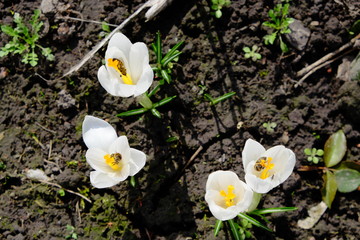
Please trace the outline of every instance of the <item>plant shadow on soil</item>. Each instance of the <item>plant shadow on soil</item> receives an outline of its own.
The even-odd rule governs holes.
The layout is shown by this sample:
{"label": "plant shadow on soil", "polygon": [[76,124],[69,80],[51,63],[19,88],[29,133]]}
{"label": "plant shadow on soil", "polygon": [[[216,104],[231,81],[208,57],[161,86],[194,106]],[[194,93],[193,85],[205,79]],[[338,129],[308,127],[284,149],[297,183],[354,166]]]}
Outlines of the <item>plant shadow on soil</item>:
{"label": "plant shadow on soil", "polygon": [[[328,135],[342,128],[348,140],[347,160],[356,161],[360,155],[359,142],[358,83],[335,78],[338,61],[315,73],[298,88],[294,88],[296,72],[349,41],[348,29],[358,16],[350,7],[346,8],[336,1],[292,1],[291,16],[303,22],[312,32],[305,50],[301,52],[292,49],[289,54],[282,55],[277,45],[265,46],[261,38],[267,33],[260,23],[267,18],[267,13],[275,4],[271,1],[240,0],[232,2],[231,6],[223,9],[222,19],[216,19],[210,15],[210,1],[175,1],[152,21],[144,22],[143,12],[122,30],[133,42],[142,41],[150,46],[157,31],[161,31],[165,52],[180,40],[184,40],[183,52],[173,69],[173,83],[162,88],[156,100],[169,96],[177,95],[176,99],[159,109],[163,118],[159,121],[150,114],[118,119],[115,114],[138,107],[132,98],[122,99],[110,96],[97,82],[97,70],[102,63],[105,47],[77,72],[66,78],[58,79],[99,41],[100,25],[57,18],[68,16],[120,24],[144,1],[98,1],[90,0],[75,2],[58,0],[59,8],[41,18],[50,28],[41,38],[41,43],[54,49],[57,61],[51,64],[42,60],[38,67],[32,68],[23,65],[18,57],[7,57],[0,59],[0,66],[9,69],[7,77],[0,80],[1,91],[0,120],[0,161],[7,167],[0,169],[0,239],[62,239],[72,233],[66,226],[71,225],[79,239],[214,239],[213,226],[215,222],[204,200],[206,178],[212,172],[218,170],[232,170],[244,179],[241,157],[241,151],[247,138],[258,140],[267,147],[282,144],[293,150],[298,157],[294,172],[287,181],[263,197],[259,207],[297,206],[298,211],[269,215],[269,226],[276,230],[274,234],[253,228],[254,239],[358,239],[360,235],[358,192],[346,194],[337,193],[332,209],[327,210],[317,225],[309,230],[300,229],[296,223],[307,216],[307,210],[321,201],[322,172],[298,172],[297,168],[308,163],[303,153],[305,147],[322,148]],[[131,147],[144,151],[148,156],[146,167],[136,175],[137,187],[133,187],[126,181],[110,189],[93,189],[89,181],[90,168],[84,159],[86,148],[81,138],[81,123],[87,113],[107,120],[122,135],[127,135]],[[19,1],[13,2],[0,2],[1,24],[12,24],[12,12],[18,12],[23,16],[30,16],[42,1]],[[61,196],[57,188],[26,179],[24,175],[25,170],[40,168],[62,186],[91,198],[92,204],[68,192]],[[242,48],[255,44],[261,47],[262,61],[253,62],[244,58]],[[212,106],[204,99],[204,92],[216,97],[235,90],[236,96]],[[266,122],[278,123],[273,133],[268,133],[261,125]],[[216,239],[232,239],[228,229],[224,228]],[[188,166],[188,161],[201,145],[202,150]],[[1,47],[10,39],[1,32]],[[356,6],[354,1],[345,1]],[[45,80],[34,73],[49,79]]]}

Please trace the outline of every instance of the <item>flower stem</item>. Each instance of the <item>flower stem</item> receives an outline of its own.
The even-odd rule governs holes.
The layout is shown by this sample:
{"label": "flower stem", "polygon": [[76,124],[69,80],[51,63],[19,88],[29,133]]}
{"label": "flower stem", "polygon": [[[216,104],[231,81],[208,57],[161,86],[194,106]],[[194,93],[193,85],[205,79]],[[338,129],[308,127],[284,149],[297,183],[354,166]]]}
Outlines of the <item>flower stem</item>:
{"label": "flower stem", "polygon": [[151,109],[153,106],[153,104],[149,97],[148,97],[146,93],[143,94],[137,97],[137,101],[138,101],[140,105],[147,109]]}
{"label": "flower stem", "polygon": [[250,206],[247,211],[248,212],[250,212],[256,209],[261,199],[262,195],[263,194],[259,193],[253,192],[253,200]]}

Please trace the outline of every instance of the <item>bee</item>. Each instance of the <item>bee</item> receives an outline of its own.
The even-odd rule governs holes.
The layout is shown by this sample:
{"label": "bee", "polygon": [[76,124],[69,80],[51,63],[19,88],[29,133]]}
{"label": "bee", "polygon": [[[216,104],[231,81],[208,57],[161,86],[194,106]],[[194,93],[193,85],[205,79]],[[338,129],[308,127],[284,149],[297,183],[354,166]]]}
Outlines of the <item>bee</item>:
{"label": "bee", "polygon": [[117,67],[119,71],[120,71],[122,75],[126,76],[127,74],[127,72],[123,62],[121,60],[117,59],[116,58],[117,62]]}
{"label": "bee", "polygon": [[265,170],[265,167],[263,163],[266,162],[266,157],[260,157],[256,162],[254,166],[254,169],[259,172],[263,170],[264,168]]}
{"label": "bee", "polygon": [[122,159],[122,155],[119,153],[114,153],[109,156],[114,159],[114,162],[112,162],[112,165],[118,164],[120,163]]}

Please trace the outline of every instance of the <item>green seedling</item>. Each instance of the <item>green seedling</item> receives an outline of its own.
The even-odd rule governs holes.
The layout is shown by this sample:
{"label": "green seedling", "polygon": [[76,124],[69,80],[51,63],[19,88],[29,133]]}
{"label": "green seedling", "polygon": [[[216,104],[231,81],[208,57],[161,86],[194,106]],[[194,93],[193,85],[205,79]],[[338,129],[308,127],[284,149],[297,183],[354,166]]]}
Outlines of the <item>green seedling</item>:
{"label": "green seedling", "polygon": [[282,52],[286,52],[288,51],[288,47],[287,46],[284,42],[281,35],[291,33],[291,29],[290,31],[289,26],[294,20],[294,19],[288,17],[289,8],[290,4],[289,3],[285,3],[284,5],[280,3],[275,6],[274,9],[269,10],[268,15],[271,19],[269,21],[265,21],[262,25],[272,29],[272,33],[265,36],[264,37],[264,41],[266,45],[270,44],[273,45],[276,39],[279,39]]}
{"label": "green seedling", "polygon": [[274,130],[277,125],[275,122],[266,122],[265,124],[264,122],[262,126],[266,129],[266,131],[270,134],[274,133]]}
{"label": "green seedling", "polygon": [[307,148],[306,149],[305,147],[304,152],[308,157],[307,159],[309,162],[313,162],[314,164],[318,164],[319,162],[320,160],[321,162],[321,158],[324,154],[324,151],[321,149],[311,148],[313,149]]}
{"label": "green seedling", "polygon": [[181,41],[168,51],[168,53],[163,56],[162,49],[161,36],[159,32],[157,32],[155,43],[151,44],[153,49],[156,57],[156,66],[152,68],[156,76],[159,80],[156,86],[148,93],[146,93],[138,97],[138,102],[144,108],[141,108],[124,112],[117,115],[118,117],[131,116],[135,115],[142,114],[149,111],[156,117],[161,118],[161,113],[156,109],[168,103],[173,100],[176,96],[167,97],[155,103],[154,103],[149,99],[160,90],[160,87],[166,83],[169,84],[172,82],[171,74],[172,70],[172,65],[174,61],[178,61],[179,56],[182,52],[178,50],[183,43],[183,41]]}
{"label": "green seedling", "polygon": [[71,226],[72,225],[68,225],[67,224],[66,229],[69,234],[65,236],[65,239],[76,239],[74,240],[78,239],[78,236],[76,232],[75,231],[75,227]]}
{"label": "green seedling", "polygon": [[209,94],[204,94],[204,98],[209,101],[211,105],[215,105],[220,102],[225,100],[235,95],[237,93],[235,92],[231,92],[227,93],[219,97],[215,98],[214,98]]}
{"label": "green seedling", "polygon": [[211,0],[212,6],[211,4],[211,9],[213,10],[212,14],[217,18],[221,18],[222,14],[221,8],[228,7],[231,3],[231,1],[229,0]]}
{"label": "green seedling", "polygon": [[20,54],[22,57],[22,63],[29,64],[34,67],[38,64],[39,58],[37,52],[40,51],[43,56],[49,61],[53,61],[55,57],[54,56],[50,48],[46,48],[37,43],[40,37],[39,32],[42,26],[43,26],[43,22],[39,21],[40,12],[37,8],[34,13],[29,22],[29,24],[25,24],[23,18],[17,13],[14,14],[14,22],[17,26],[14,28],[8,25],[1,25],[1,31],[13,38],[13,39],[0,49],[0,57],[8,56],[6,55],[11,54]]}
{"label": "green seedling", "polygon": [[99,34],[99,38],[101,38],[106,37],[110,32],[111,34],[110,26],[109,24],[105,22],[101,22],[101,26],[102,30]]}
{"label": "green seedling", "polygon": [[244,57],[248,59],[249,58],[251,58],[252,61],[256,61],[261,59],[262,57],[260,53],[257,52],[261,49],[256,45],[253,45],[251,49],[248,47],[247,46],[243,48],[244,53],[245,53]]}

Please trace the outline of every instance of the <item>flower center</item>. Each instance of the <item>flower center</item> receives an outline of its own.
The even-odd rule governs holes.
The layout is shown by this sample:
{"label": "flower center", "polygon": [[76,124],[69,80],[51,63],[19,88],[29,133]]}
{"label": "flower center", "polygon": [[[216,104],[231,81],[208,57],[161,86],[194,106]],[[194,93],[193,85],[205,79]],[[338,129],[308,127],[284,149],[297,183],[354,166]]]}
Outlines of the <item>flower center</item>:
{"label": "flower center", "polygon": [[273,169],[275,165],[272,162],[271,164],[272,158],[270,157],[260,157],[256,162],[254,166],[254,167],[256,171],[261,172],[260,174],[260,178],[262,179],[266,179],[266,178],[270,177],[269,170]]}
{"label": "flower center", "polygon": [[133,85],[133,82],[130,76],[127,72],[123,62],[118,59],[113,58],[109,58],[111,59],[108,59],[108,66],[111,67],[112,67],[119,73],[125,84],[132,85]]}
{"label": "flower center", "polygon": [[227,207],[229,207],[235,205],[234,200],[234,199],[236,196],[233,192],[234,188],[235,189],[233,185],[228,185],[228,191],[227,193],[223,190],[220,191],[220,195],[224,197],[225,203]]}
{"label": "flower center", "polygon": [[120,153],[114,153],[112,154],[108,154],[104,155],[105,162],[114,170],[120,170],[122,168],[122,164],[121,163],[122,157]]}

